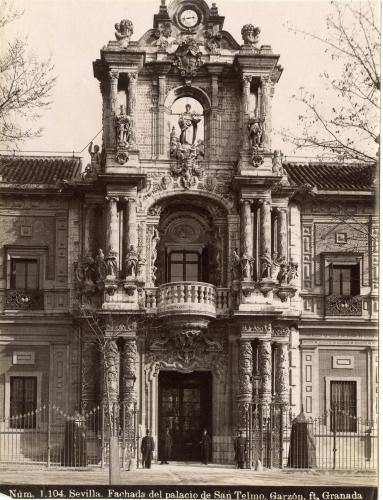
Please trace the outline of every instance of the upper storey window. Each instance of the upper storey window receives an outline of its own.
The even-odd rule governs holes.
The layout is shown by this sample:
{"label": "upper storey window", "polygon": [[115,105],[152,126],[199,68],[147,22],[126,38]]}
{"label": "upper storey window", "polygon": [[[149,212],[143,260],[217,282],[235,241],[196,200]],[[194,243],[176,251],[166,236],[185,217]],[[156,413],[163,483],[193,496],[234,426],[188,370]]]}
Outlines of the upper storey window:
{"label": "upper storey window", "polygon": [[360,268],[359,264],[349,265],[343,265],[331,264],[329,271],[329,293],[331,294],[345,296],[354,296],[360,294]]}
{"label": "upper storey window", "polygon": [[38,278],[38,263],[37,259],[23,259],[11,258],[11,288],[17,289],[34,290],[38,288],[39,279]]}

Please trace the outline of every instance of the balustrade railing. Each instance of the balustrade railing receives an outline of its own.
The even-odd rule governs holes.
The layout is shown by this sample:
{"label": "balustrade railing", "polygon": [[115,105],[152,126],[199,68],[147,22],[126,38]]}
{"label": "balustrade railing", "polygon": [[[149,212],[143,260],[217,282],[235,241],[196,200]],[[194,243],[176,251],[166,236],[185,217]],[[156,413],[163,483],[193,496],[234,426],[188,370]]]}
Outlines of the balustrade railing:
{"label": "balustrade railing", "polygon": [[173,282],[161,285],[157,288],[149,288],[145,289],[145,306],[148,312],[155,312],[164,313],[175,308],[180,311],[205,312],[215,315],[219,315],[226,314],[230,308],[230,290],[227,288],[217,288],[213,285],[207,283],[197,282]]}

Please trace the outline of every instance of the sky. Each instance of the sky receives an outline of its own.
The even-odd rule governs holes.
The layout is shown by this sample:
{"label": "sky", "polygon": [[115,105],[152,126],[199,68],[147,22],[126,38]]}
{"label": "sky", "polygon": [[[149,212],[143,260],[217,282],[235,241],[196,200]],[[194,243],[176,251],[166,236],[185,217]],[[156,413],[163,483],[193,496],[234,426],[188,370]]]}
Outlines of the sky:
{"label": "sky", "polygon": [[[114,24],[125,18],[132,20],[134,27],[133,41],[139,39],[146,30],[152,28],[153,15],[158,12],[160,0],[14,0],[15,6],[24,10],[24,14],[3,31],[0,43],[17,35],[27,35],[30,49],[41,58],[51,57],[57,81],[51,98],[52,103],[37,123],[44,128],[42,137],[22,143],[22,151],[45,151],[74,152],[78,154],[101,129],[101,96],[98,82],[93,76],[92,62],[99,57],[101,47],[114,38]],[[334,64],[317,41],[295,34],[289,30],[289,26],[320,34],[326,31],[326,18],[330,11],[330,1],[215,0],[220,14],[226,17],[223,29],[230,32],[238,42],[242,43],[240,31],[243,24],[252,23],[261,29],[260,44],[272,45],[273,52],[280,55],[280,62],[284,71],[275,91],[273,102],[273,126],[274,130],[273,149],[281,149],[286,156],[294,155],[294,147],[283,142],[278,132],[284,128],[299,130],[298,118],[299,108],[291,99],[292,94],[299,94],[303,88],[322,94],[323,89],[319,75]],[[89,160],[86,150],[82,153],[85,163]],[[93,141],[100,144],[100,135]]]}

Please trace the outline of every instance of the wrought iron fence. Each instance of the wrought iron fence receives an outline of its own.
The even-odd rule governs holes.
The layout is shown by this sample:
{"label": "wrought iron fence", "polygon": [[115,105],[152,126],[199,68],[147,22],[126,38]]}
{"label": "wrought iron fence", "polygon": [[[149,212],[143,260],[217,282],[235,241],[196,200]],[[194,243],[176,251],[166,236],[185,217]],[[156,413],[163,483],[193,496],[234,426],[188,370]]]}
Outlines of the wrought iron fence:
{"label": "wrought iron fence", "polygon": [[137,418],[137,409],[123,404],[101,405],[83,414],[78,413],[70,415],[54,405],[48,404],[26,414],[9,417],[0,421],[0,464],[20,464],[75,467],[96,466],[103,467],[109,463],[109,439],[111,435],[118,436],[120,448],[120,465],[124,468],[129,468],[131,461],[135,459],[136,452]]}
{"label": "wrought iron fence", "polygon": [[290,408],[278,404],[264,405],[255,403],[248,406],[246,431],[247,443],[247,466],[255,469],[260,462],[264,467],[274,468],[306,468],[348,470],[354,469],[363,470],[368,469],[375,470],[377,466],[378,436],[377,431],[377,421],[359,418],[339,408],[333,408],[317,418],[308,418],[302,413],[297,416],[293,415]]}

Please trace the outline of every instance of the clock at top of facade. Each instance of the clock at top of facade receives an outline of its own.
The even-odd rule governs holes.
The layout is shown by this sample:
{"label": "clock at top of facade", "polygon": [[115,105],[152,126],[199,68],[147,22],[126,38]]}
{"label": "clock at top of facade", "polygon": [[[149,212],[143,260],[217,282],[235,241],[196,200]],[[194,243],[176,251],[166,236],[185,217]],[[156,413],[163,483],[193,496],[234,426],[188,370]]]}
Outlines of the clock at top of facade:
{"label": "clock at top of facade", "polygon": [[200,16],[197,12],[197,11],[191,8],[185,8],[179,15],[179,21],[181,25],[185,28],[192,28],[196,26],[199,22],[200,20]]}

